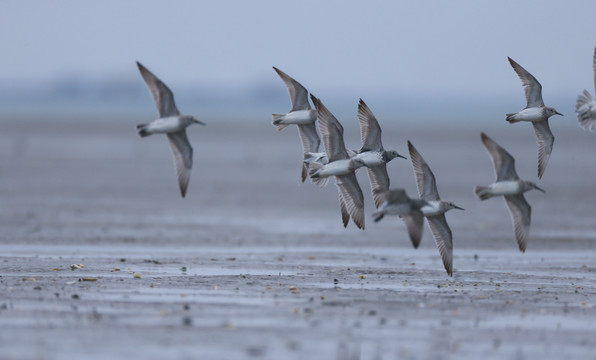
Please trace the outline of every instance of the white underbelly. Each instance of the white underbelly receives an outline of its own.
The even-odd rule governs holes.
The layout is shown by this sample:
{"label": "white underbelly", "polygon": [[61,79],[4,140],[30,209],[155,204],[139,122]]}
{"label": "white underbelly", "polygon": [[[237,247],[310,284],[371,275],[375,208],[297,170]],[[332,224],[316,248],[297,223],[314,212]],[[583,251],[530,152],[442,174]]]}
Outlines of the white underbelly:
{"label": "white underbelly", "polygon": [[428,203],[429,204],[424,206],[420,209],[424,216],[435,216],[443,213],[445,212],[441,210],[440,203],[436,201],[427,201]]}
{"label": "white underbelly", "polygon": [[181,130],[185,127],[181,127],[178,117],[165,117],[167,118],[162,118],[152,121],[147,127],[147,131],[151,133],[163,133],[176,132]]}
{"label": "white underbelly", "polygon": [[515,195],[520,193],[520,184],[516,181],[502,181],[500,182],[494,183],[489,186],[491,195]]}
{"label": "white underbelly", "polygon": [[362,153],[354,155],[354,158],[360,159],[368,166],[376,166],[381,165],[385,163],[382,159],[382,157],[380,153],[376,151],[367,151]]}
{"label": "white underbelly", "polygon": [[282,119],[281,124],[287,124],[306,125],[312,123],[316,120],[316,111],[312,109],[307,110],[301,110],[293,111],[284,115]]}
{"label": "white underbelly", "polygon": [[529,121],[531,122],[544,120],[543,113],[543,108],[533,107],[532,108],[528,108],[521,111],[516,114],[515,119],[515,120],[524,121]]}
{"label": "white underbelly", "polygon": [[340,160],[334,161],[323,166],[318,172],[318,176],[323,177],[345,175],[354,172],[349,168],[350,160],[348,159],[344,160]]}

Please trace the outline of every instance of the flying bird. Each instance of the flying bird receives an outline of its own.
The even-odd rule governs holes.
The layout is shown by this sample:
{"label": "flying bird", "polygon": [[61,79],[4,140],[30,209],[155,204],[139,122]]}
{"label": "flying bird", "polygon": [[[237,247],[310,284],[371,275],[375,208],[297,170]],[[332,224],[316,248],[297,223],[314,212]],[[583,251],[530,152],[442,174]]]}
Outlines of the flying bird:
{"label": "flying bird", "polygon": [[[575,109],[580,126],[586,130],[592,131],[596,130],[596,100],[594,100],[588,91],[584,89],[583,93],[578,96],[576,103]],[[596,47],[595,49],[593,59],[594,84],[596,90]]]}
{"label": "flying bird", "polygon": [[186,134],[186,128],[193,124],[198,124],[205,125],[205,123],[189,115],[181,115],[175,104],[173,93],[164,83],[146,68],[141,63],[137,62],[137,66],[153,97],[159,113],[159,118],[149,123],[136,125],[138,133],[142,138],[154,134],[166,134],[168,138],[174,157],[176,169],[181,195],[184,199],[190,178],[192,164],[193,151]]}
{"label": "flying bird", "polygon": [[306,161],[307,153],[317,153],[320,145],[320,140],[315,123],[317,116],[316,110],[312,109],[308,100],[308,92],[301,84],[285,73],[273,66],[273,68],[284,82],[288,89],[292,105],[290,112],[286,114],[272,114],[273,125],[280,131],[289,125],[293,124],[297,125],[303,148],[304,158],[302,165],[301,181],[304,182],[308,174],[309,162]]}
{"label": "flying bird", "polygon": [[530,181],[521,180],[518,176],[515,169],[515,160],[508,152],[491,139],[485,133],[481,133],[481,139],[493,161],[497,180],[493,183],[487,186],[476,186],[474,191],[480,200],[485,200],[495,196],[503,196],[510,212],[513,224],[515,236],[520,251],[525,253],[530,228],[531,218],[531,208],[524,197],[523,193],[533,189],[545,192],[534,183]]}
{"label": "flying bird", "polygon": [[408,197],[404,189],[393,189],[383,191],[382,196],[384,201],[380,207],[372,214],[375,222],[379,221],[386,215],[398,215],[405,223],[409,236],[414,248],[418,248],[422,235],[423,215],[421,207],[429,205],[426,201],[417,199],[412,199]]}
{"label": "flying bird", "polygon": [[366,166],[372,190],[375,207],[378,208],[383,202],[382,195],[383,191],[389,189],[390,182],[387,170],[386,164],[395,158],[399,157],[406,159],[395,150],[385,150],[382,145],[381,136],[382,131],[376,118],[370,109],[361,98],[358,106],[358,118],[360,123],[362,147],[357,153],[354,158],[363,160]]}
{"label": "flying bird", "polygon": [[435,177],[432,171],[424,159],[410,141],[408,141],[408,148],[413,167],[420,199],[428,202],[420,210],[427,219],[445,268],[448,274],[452,277],[453,267],[453,251],[452,232],[446,220],[445,213],[452,209],[465,210],[451,202],[441,200],[437,189]]}
{"label": "flying bird", "polygon": [[358,228],[364,229],[364,200],[362,191],[357,181],[355,174],[355,170],[365,165],[362,160],[350,158],[346,150],[343,137],[343,127],[328,109],[323,104],[318,98],[311,94],[311,99],[317,111],[319,127],[328,160],[326,164],[318,162],[310,163],[309,174],[313,182],[324,185],[330,176],[335,176],[344,227],[346,227],[350,216]]}
{"label": "flying bird", "polygon": [[519,112],[506,114],[506,120],[510,123],[516,123],[520,121],[527,121],[532,122],[537,139],[539,149],[538,156],[538,177],[542,178],[544,172],[551,154],[554,141],[554,137],[549,126],[548,119],[554,115],[563,115],[552,107],[546,107],[542,98],[542,87],[535,77],[513,60],[508,57],[509,62],[521,80],[525,89],[527,105],[524,109]]}
{"label": "flying bird", "polygon": [[410,153],[410,157],[416,178],[416,184],[420,198],[428,203],[420,209],[428,221],[429,226],[441,255],[441,258],[449,276],[453,276],[453,236],[445,217],[445,213],[452,209],[464,210],[450,201],[441,200],[434,174],[422,156],[410,141],[408,141],[408,149]]}

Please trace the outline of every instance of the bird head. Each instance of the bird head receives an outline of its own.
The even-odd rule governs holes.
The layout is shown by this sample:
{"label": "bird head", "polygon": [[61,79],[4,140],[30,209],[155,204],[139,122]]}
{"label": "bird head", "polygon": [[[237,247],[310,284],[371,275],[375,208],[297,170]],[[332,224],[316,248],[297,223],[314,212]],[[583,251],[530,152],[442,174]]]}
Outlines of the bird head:
{"label": "bird head", "polygon": [[397,151],[393,150],[388,150],[384,152],[383,155],[385,162],[388,162],[395,158],[399,157],[402,158],[406,159],[407,158],[403,156],[398,153]]}
{"label": "bird head", "polygon": [[554,115],[558,115],[563,116],[563,114],[559,113],[555,108],[551,107],[546,107],[546,111],[547,117],[550,117]]}
{"label": "bird head", "polygon": [[445,202],[446,207],[446,211],[453,209],[464,210],[464,209],[458,206],[451,202]]}
{"label": "bird head", "polygon": [[525,192],[534,189],[538,190],[544,193],[546,191],[536,185],[534,182],[529,181],[525,181],[523,184],[523,191]]}

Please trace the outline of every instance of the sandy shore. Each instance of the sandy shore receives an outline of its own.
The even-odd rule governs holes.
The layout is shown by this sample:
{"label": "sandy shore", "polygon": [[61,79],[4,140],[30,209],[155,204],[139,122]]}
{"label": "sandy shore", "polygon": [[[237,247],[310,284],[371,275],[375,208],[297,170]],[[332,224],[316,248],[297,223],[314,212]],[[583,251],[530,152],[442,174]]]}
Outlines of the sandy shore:
{"label": "sandy shore", "polygon": [[[277,133],[264,117],[263,122],[210,122],[206,128],[189,128],[189,137],[195,149],[195,164],[186,200],[180,200],[167,140],[157,137],[138,139],[133,131],[138,119],[81,120],[3,119],[0,140],[0,358],[10,359],[119,358],[178,359],[480,359],[525,359],[596,358],[596,241],[594,135],[583,132],[570,118],[552,124],[556,144],[543,180],[537,182],[547,193],[531,192],[526,195],[534,210],[528,252],[520,254],[514,241],[509,215],[501,198],[480,202],[473,196],[472,187],[494,181],[492,163],[480,142],[479,131],[485,131],[515,156],[519,176],[536,181],[536,148],[533,131],[527,124],[462,125],[446,133],[419,126],[384,125],[384,145],[407,155],[406,140],[411,140],[434,170],[441,196],[467,209],[446,214],[454,234],[454,278],[447,277],[427,226],[420,250],[412,249],[401,220],[388,218],[377,224],[371,222],[372,201],[365,172],[358,175],[367,203],[366,231],[342,227],[334,185],[324,189],[300,182],[300,144],[294,128]],[[388,166],[393,186],[405,187],[410,195],[416,194],[410,161],[397,159]],[[358,148],[357,121],[343,120],[348,144]]]}

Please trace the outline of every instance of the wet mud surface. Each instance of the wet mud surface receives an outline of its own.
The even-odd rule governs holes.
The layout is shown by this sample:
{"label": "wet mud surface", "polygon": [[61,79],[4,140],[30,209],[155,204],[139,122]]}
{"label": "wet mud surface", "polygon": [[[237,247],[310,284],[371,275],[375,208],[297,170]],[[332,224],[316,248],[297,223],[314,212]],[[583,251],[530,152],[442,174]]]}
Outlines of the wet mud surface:
{"label": "wet mud surface", "polygon": [[[434,171],[441,196],[467,209],[446,214],[454,235],[454,278],[447,277],[427,225],[420,249],[411,248],[403,222],[392,217],[375,224],[370,217],[373,205],[366,174],[357,174],[367,202],[366,231],[342,227],[336,190],[331,183],[325,190],[300,182],[300,144],[294,128],[278,133],[268,124],[214,124],[188,132],[195,151],[193,172],[186,199],[180,199],[168,144],[164,138],[137,139],[134,133],[135,120],[63,122],[57,127],[38,119],[5,120],[0,138],[0,348],[4,359],[114,358],[241,359],[440,359],[449,358],[526,359],[595,358],[596,340],[596,206],[592,180],[596,177],[596,161],[584,154],[596,144],[591,136],[568,124],[551,126],[558,139],[543,180],[537,183],[548,192],[526,194],[534,211],[527,253],[518,252],[506,206],[500,198],[482,202],[473,197],[472,186],[493,182],[492,164],[480,141],[479,131],[485,131],[514,155],[520,177],[536,180],[536,151],[533,130],[512,132],[510,127],[463,127],[448,137],[419,128],[407,131],[396,125],[384,127],[384,146],[407,154],[405,142],[411,139]],[[397,159],[388,165],[393,186],[405,187],[410,195],[417,194],[410,161]],[[346,127],[346,143],[358,147],[357,121]]]}

